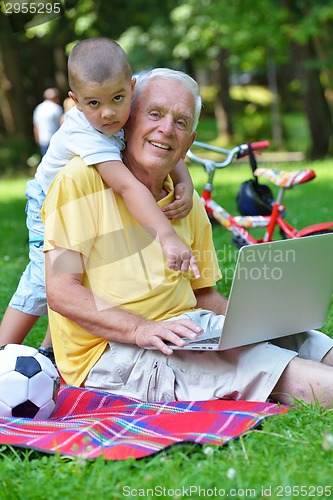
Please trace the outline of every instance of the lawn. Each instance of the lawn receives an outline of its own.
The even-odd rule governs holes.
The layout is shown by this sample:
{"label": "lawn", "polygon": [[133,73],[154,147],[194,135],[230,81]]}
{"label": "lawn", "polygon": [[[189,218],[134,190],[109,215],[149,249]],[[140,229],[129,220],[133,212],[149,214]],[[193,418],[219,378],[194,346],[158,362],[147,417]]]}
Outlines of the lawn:
{"label": "lawn", "polygon": [[[306,498],[331,497],[333,488],[333,415],[331,410],[324,410],[318,405],[311,406],[299,403],[296,408],[285,415],[270,418],[258,429],[224,447],[184,445],[177,446],[150,458],[113,462],[102,459],[90,460],[48,455],[34,451],[18,449],[0,445],[0,499],[10,500],[69,499],[74,500],[87,497],[91,499],[144,498],[166,497],[173,498],[185,497],[197,498],[231,496],[235,498],[291,498],[295,496]],[[24,194],[26,178],[0,180],[0,231],[1,237],[0,256],[1,268],[0,313],[3,313],[27,260],[27,232],[25,227]],[[300,227],[315,222],[333,219],[331,195],[333,176],[333,161],[323,161],[313,165],[317,173],[317,179],[306,185],[295,188],[287,196],[287,220]],[[231,211],[236,212],[235,197],[239,184],[251,176],[247,166],[234,166],[216,174],[215,198]],[[231,246],[229,232],[218,227],[214,231],[215,244],[220,251],[220,264],[223,271],[233,267],[238,252]],[[42,318],[27,338],[26,343],[38,347],[46,327],[46,320]],[[196,186],[199,191],[206,180],[203,172],[199,167],[189,167]],[[333,335],[333,305],[322,331]],[[229,294],[230,280],[223,280],[218,289],[225,294]]]}

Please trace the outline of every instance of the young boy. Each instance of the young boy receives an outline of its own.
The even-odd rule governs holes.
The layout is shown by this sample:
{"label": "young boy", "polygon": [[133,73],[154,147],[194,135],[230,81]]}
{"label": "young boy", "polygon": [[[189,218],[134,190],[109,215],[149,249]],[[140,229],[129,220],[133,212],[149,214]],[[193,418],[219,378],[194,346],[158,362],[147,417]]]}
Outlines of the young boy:
{"label": "young boy", "polygon": [[[197,264],[190,250],[176,234],[172,226],[158,206],[150,191],[134,177],[121,160],[121,151],[125,146],[123,128],[129,117],[132,92],[135,84],[125,53],[117,43],[107,38],[86,39],[74,47],[68,58],[69,95],[76,105],[66,114],[66,120],[53,137],[48,150],[37,169],[35,179],[27,183],[27,224],[29,231],[29,263],[3,317],[0,329],[0,345],[8,343],[21,343],[40,316],[47,314],[47,310],[44,281],[44,267],[43,251],[44,229],[40,216],[40,211],[49,187],[58,171],[77,155],[81,156],[87,166],[94,165],[107,185],[124,198],[126,204],[132,214],[140,224],[156,232],[170,268],[184,272],[191,268],[195,276],[199,276]],[[171,219],[175,220],[185,217],[191,209],[193,188],[191,178],[184,162],[180,162],[172,173],[178,199],[167,208]],[[162,155],[167,154],[171,147],[162,143],[154,142],[154,146],[160,150]],[[41,351],[52,342],[48,331],[42,345]],[[179,120],[174,126],[183,126],[183,116]],[[46,349],[44,353],[52,355],[52,349]]]}

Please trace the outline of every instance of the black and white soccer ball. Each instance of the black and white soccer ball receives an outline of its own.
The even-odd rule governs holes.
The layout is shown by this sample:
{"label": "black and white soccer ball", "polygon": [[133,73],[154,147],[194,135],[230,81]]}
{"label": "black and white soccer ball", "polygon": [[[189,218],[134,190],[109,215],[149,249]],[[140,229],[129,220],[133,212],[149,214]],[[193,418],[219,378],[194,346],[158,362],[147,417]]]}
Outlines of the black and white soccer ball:
{"label": "black and white soccer ball", "polygon": [[51,361],[37,350],[29,346],[14,344],[8,344],[0,348],[0,416],[5,417],[22,417],[34,419],[47,419],[51,414],[55,407],[57,394],[59,388],[60,382],[59,374]]}

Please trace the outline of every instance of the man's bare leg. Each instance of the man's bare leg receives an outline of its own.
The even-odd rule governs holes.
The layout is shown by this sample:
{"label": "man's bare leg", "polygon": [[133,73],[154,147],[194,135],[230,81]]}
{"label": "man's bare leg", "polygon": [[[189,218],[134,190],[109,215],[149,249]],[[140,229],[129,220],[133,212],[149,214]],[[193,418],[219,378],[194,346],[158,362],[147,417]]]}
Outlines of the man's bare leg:
{"label": "man's bare leg", "polygon": [[326,354],[322,360],[322,364],[323,363],[332,367],[333,367],[333,349],[329,349],[331,350]]}
{"label": "man's bare leg", "polygon": [[313,403],[317,401],[322,405],[328,408],[333,407],[333,368],[328,365],[327,361],[331,362],[332,355],[331,350],[325,357],[327,363],[308,360],[297,357],[292,359],[282,374],[271,395],[271,399],[288,405],[293,404],[294,399],[309,403]]}

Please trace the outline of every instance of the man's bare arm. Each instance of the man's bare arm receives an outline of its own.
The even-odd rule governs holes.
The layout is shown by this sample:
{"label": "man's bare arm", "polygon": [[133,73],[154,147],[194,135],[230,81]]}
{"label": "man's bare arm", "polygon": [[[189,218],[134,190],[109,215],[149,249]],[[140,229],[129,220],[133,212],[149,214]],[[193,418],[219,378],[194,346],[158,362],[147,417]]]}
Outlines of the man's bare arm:
{"label": "man's bare arm", "polygon": [[188,320],[166,321],[157,322],[146,319],[116,306],[112,307],[104,301],[95,295],[81,284],[84,264],[84,260],[81,254],[74,251],[59,249],[55,249],[45,253],[45,277],[48,306],[54,311],[76,323],[82,328],[93,335],[118,342],[135,344],[142,348],[152,346],[157,348],[167,355],[171,354],[172,350],[163,342],[168,341],[180,346],[185,344],[183,337],[195,339],[200,330],[194,323]]}
{"label": "man's bare arm", "polygon": [[200,308],[209,310],[214,312],[217,314],[225,314],[226,309],[227,305],[227,299],[218,292],[213,288],[209,287],[196,290],[194,292],[197,299],[197,307]]}

